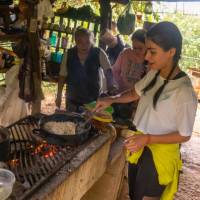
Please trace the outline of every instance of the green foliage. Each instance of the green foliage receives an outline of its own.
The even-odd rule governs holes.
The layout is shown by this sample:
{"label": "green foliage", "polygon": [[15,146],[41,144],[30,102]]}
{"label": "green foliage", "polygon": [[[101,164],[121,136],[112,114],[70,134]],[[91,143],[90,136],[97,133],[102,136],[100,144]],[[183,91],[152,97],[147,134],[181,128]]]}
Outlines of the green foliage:
{"label": "green foliage", "polygon": [[[188,67],[195,67],[200,69],[200,16],[195,16],[185,15],[178,13],[164,14],[161,19],[160,15],[155,11],[151,14],[146,14],[144,13],[146,2],[144,1],[137,1],[131,0],[132,10],[134,14],[141,13],[142,15],[142,20],[140,21],[136,20],[136,28],[141,28],[144,21],[158,22],[159,21],[166,20],[174,22],[180,29],[183,36],[183,50],[182,54],[181,67],[186,70]],[[99,10],[99,4],[98,0],[57,0],[54,5],[55,5],[55,10],[65,7],[67,8],[69,6],[76,8],[80,7],[84,5],[90,5],[92,9],[95,14],[100,15]],[[123,11],[126,5],[111,3],[113,16],[112,17],[113,21],[117,22],[119,16]],[[124,36],[125,41],[130,44],[131,44],[129,36]],[[157,4],[159,9],[159,1]],[[13,1],[18,2],[18,0]]]}
{"label": "green foliage", "polygon": [[54,94],[52,95],[56,94],[57,88],[57,83],[47,82],[42,81],[42,89],[45,94]]}
{"label": "green foliage", "polygon": [[83,6],[85,2],[84,0],[57,0],[54,4],[55,8],[58,9],[62,7],[63,6],[67,6],[76,7],[74,8],[78,7]]}
{"label": "green foliage", "polygon": [[[155,10],[151,15],[147,14],[149,15],[144,14],[144,11],[146,2],[134,1],[132,1],[132,8],[135,14],[140,13],[143,15],[142,20],[139,24],[139,22],[136,23],[136,28],[141,28],[144,21],[157,22],[165,20],[170,21],[174,23],[180,28],[183,38],[183,45],[182,58],[180,64],[180,65],[185,71],[188,67],[192,67],[199,68],[200,70],[200,20],[200,16],[184,15],[185,14],[176,13],[172,13],[166,14],[162,16],[158,13]],[[116,20],[120,14],[124,9],[124,6],[122,6],[118,4],[117,4],[113,6],[113,19]],[[126,39],[124,40],[130,44],[130,40],[127,36],[123,38]]]}
{"label": "green foliage", "polygon": [[99,15],[99,4],[97,0],[96,2],[94,1],[91,2],[91,0],[58,0],[54,3],[55,9],[55,10],[59,10],[58,9],[66,7],[66,9],[69,5],[71,7],[78,8],[86,5],[90,5],[92,9],[95,14]]}
{"label": "green foliage", "polygon": [[168,14],[164,15],[163,20],[171,21],[177,25],[181,31],[183,38],[183,48],[182,55],[181,66],[183,69],[187,69],[189,67],[195,67],[200,69],[200,21],[200,16],[195,16],[185,15],[178,13],[174,13],[176,14]]}
{"label": "green foliage", "polygon": [[60,16],[71,18],[73,19],[84,20],[82,21],[87,20],[92,21],[100,23],[100,17],[94,13],[90,5],[86,5],[78,8],[76,8],[69,6],[64,12],[62,11],[56,13]]}

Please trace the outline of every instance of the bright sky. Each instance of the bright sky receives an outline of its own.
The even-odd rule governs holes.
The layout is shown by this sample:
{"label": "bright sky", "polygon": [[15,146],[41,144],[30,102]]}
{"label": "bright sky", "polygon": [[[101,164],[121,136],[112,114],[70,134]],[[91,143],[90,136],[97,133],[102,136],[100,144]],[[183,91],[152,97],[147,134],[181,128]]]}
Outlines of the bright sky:
{"label": "bright sky", "polygon": [[200,15],[200,1],[193,1],[189,2],[160,2],[159,9],[158,11],[161,12],[169,12],[169,13],[177,11],[181,12],[185,14]]}

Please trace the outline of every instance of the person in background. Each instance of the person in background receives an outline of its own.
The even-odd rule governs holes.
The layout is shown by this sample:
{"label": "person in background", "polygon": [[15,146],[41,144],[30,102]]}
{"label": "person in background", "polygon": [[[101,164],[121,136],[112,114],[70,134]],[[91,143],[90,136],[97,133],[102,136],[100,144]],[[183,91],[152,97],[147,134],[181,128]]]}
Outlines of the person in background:
{"label": "person in background", "polygon": [[[145,44],[145,36],[146,32],[144,30],[140,29],[133,33],[131,37],[132,43],[132,48],[127,48],[122,51],[118,57],[116,62],[115,63],[112,67],[113,74],[114,78],[114,80],[118,89],[118,93],[122,92],[133,87],[135,83],[139,81],[145,74],[146,73],[145,58],[146,49]],[[126,119],[130,119],[134,114],[137,107],[137,102],[130,102],[132,103],[122,104],[113,104],[114,110],[113,116],[116,120],[117,117],[119,121],[120,118]]]}
{"label": "person in background", "polygon": [[121,38],[120,39],[119,35],[113,35],[112,31],[108,29],[104,30],[100,35],[100,39],[103,43],[107,45],[106,53],[107,53],[109,60],[112,66],[116,61],[118,56],[122,50],[126,47],[128,47],[128,45],[125,45]]}
{"label": "person in background", "polygon": [[142,29],[139,29],[133,33],[131,37],[132,45],[132,47],[124,49],[120,54],[117,59],[115,63],[112,67],[113,75],[118,87],[119,92],[129,89],[138,81],[144,76],[146,72],[145,57],[146,50],[145,43],[145,36],[146,32]]}
{"label": "person in background", "polygon": [[181,70],[178,63],[181,56],[182,46],[182,36],[177,26],[170,22],[160,22],[149,29],[147,33],[145,42],[147,50],[145,58],[148,62],[148,66],[150,70],[143,79],[136,83],[133,88],[116,96],[104,98],[98,100],[94,111],[99,111],[114,103],[126,103],[140,99],[137,109],[134,120],[138,132],[132,132],[126,140],[124,145],[127,150],[127,158],[129,162],[128,176],[129,182],[129,192],[131,200],[151,200],[166,199],[170,200],[174,199],[174,195],[177,191],[178,186],[179,172],[182,164],[180,156],[180,144],[189,140],[191,136],[193,128],[197,107],[197,99],[189,77],[186,73]]}
{"label": "person in background", "polygon": [[107,88],[110,92],[113,88],[113,83],[112,72],[111,68],[110,63],[105,53],[102,49],[93,46],[94,40],[94,36],[89,30],[79,27],[75,32],[75,41],[76,45],[72,48],[67,50],[64,55],[60,70],[59,76],[57,96],[56,101],[56,106],[60,109],[61,102],[62,92],[64,84],[67,83],[66,106],[66,110],[76,112],[81,112],[81,108],[84,104],[89,103],[96,100],[102,92],[101,89],[102,85],[101,81],[102,73],[106,78]]}

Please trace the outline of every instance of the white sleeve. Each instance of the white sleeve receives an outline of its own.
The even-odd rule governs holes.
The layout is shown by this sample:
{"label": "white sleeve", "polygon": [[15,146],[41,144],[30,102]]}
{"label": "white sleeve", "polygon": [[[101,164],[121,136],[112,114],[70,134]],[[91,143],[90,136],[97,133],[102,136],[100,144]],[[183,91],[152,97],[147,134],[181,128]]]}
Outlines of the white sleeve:
{"label": "white sleeve", "polygon": [[198,103],[197,99],[195,95],[192,95],[192,100],[189,102],[188,102],[181,104],[179,103],[177,110],[176,120],[177,122],[177,129],[182,136],[190,136],[192,134],[194,122],[195,120],[196,112]]}
{"label": "white sleeve", "polygon": [[150,81],[154,78],[156,73],[158,72],[154,70],[150,70],[143,78],[134,85],[136,93],[140,96],[142,95],[142,91],[147,85],[147,83],[148,85]]}
{"label": "white sleeve", "polygon": [[100,65],[103,69],[104,71],[112,67],[111,66],[111,65],[107,55],[105,52],[106,51],[104,51],[101,49],[100,48],[99,59]]}
{"label": "white sleeve", "polygon": [[63,76],[66,77],[67,75],[67,51],[66,51],[63,56],[62,63],[61,61],[59,76]]}

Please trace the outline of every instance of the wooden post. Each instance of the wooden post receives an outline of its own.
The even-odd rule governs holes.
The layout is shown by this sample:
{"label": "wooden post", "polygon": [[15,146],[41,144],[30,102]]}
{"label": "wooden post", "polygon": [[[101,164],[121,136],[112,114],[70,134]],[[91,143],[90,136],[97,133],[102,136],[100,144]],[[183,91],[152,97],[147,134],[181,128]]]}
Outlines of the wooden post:
{"label": "wooden post", "polygon": [[31,59],[31,68],[34,84],[34,91],[35,99],[36,100],[32,101],[32,114],[35,114],[40,112],[41,108],[41,97],[42,93],[41,88],[41,78],[42,80],[41,73],[40,61],[39,52],[39,48],[38,48],[40,44],[39,37],[37,19],[37,9],[36,4],[29,4],[29,15],[27,16],[28,18],[28,39],[30,43]]}
{"label": "wooden post", "polygon": [[[101,19],[100,32],[106,29],[107,28],[111,28],[112,12],[111,6],[110,4],[110,0],[101,0],[99,1],[100,5],[100,13]],[[100,42],[99,45],[101,48],[105,49],[106,47],[106,45]]]}

